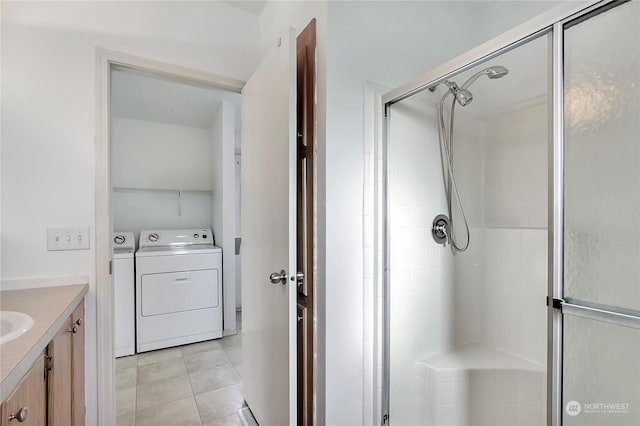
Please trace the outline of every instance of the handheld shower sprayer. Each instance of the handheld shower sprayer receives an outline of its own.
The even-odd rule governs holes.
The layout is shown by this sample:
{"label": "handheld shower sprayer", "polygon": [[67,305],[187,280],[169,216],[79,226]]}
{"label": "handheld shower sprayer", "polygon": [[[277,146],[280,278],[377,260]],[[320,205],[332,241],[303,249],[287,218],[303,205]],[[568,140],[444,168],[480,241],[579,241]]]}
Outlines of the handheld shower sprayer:
{"label": "handheld shower sprayer", "polygon": [[[454,128],[454,115],[456,102],[463,107],[469,104],[473,99],[473,95],[468,89],[477,79],[484,75],[491,79],[498,79],[508,74],[508,69],[503,66],[491,66],[476,73],[466,80],[462,86],[458,86],[454,81],[445,80],[443,83],[448,89],[441,99],[438,107],[440,150],[448,216],[439,214],[434,220],[432,228],[432,234],[437,243],[442,244],[449,240],[454,251],[463,252],[468,248],[470,241],[470,234],[469,227],[455,179],[454,170],[453,132]],[[466,241],[465,245],[460,245],[455,236],[453,212],[453,198],[454,194],[464,223],[466,234]],[[444,104],[446,99],[449,95],[453,95],[448,123],[445,123]],[[432,93],[436,90],[437,85],[429,88]]]}
{"label": "handheld shower sprayer", "polygon": [[507,75],[509,71],[506,67],[502,66],[493,66],[482,70],[475,74],[466,81],[461,87],[461,89],[466,89],[477,80],[480,76],[485,75],[490,79],[497,79]]}

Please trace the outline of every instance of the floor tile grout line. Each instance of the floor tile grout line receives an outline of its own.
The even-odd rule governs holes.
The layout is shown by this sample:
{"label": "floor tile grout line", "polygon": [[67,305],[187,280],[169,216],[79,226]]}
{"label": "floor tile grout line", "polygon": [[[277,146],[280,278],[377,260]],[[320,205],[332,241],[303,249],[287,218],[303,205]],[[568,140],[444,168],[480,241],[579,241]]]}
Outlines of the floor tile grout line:
{"label": "floor tile grout line", "polygon": [[[173,403],[174,403],[183,399],[189,398],[190,396],[182,396],[175,399],[168,400],[161,403],[146,407],[140,410],[141,411],[149,409],[158,407],[166,404]],[[194,397],[193,393],[191,396],[192,397]],[[137,413],[139,411],[136,411],[136,415]]]}
{"label": "floor tile grout line", "polygon": [[231,365],[234,370],[241,380],[241,383],[243,383],[243,379],[240,372],[238,370],[235,364],[231,363]]}
{"label": "floor tile grout line", "polygon": [[[203,425],[204,424],[198,403],[195,392],[194,393],[193,385],[191,381],[190,373],[188,372],[186,368],[186,363],[184,362],[184,358],[183,356],[183,363],[185,366],[185,370],[187,373],[187,380],[188,380],[191,391],[192,397],[196,406],[196,410],[198,414],[198,416],[200,420],[200,424]],[[182,355],[184,356],[184,352]]]}

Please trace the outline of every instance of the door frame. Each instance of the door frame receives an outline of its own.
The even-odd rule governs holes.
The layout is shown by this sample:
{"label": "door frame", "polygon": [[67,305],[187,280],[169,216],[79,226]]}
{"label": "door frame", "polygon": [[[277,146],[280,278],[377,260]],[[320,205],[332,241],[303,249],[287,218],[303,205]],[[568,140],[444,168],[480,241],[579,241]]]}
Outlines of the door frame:
{"label": "door frame", "polygon": [[115,365],[114,342],[114,306],[112,280],[110,266],[113,256],[111,237],[113,229],[111,206],[111,187],[110,172],[111,168],[110,149],[110,100],[111,84],[110,73],[113,66],[131,69],[136,72],[205,87],[220,89],[240,93],[245,82],[240,80],[194,69],[102,48],[96,48],[96,111],[95,134],[95,237],[96,250],[95,265],[96,289],[96,327],[97,417],[99,426],[115,424]]}
{"label": "door frame", "polygon": [[389,198],[388,193],[389,174],[387,160],[389,153],[389,111],[392,104],[399,102],[427,88],[440,83],[451,76],[522,45],[536,38],[553,34],[548,56],[552,67],[551,71],[552,139],[549,150],[548,292],[547,381],[547,425],[560,426],[562,422],[562,347],[563,309],[568,313],[595,316],[601,313],[567,303],[563,299],[563,189],[563,107],[564,103],[563,82],[563,27],[567,23],[603,7],[612,6],[616,0],[594,0],[562,4],[449,61],[420,77],[384,94],[382,98],[380,119],[383,123],[384,129],[377,143],[381,146],[380,152],[376,152],[375,164],[381,163],[381,180],[375,182],[376,188],[382,195],[382,199],[375,209],[375,222],[381,224],[376,233],[381,240],[382,267],[375,270],[374,281],[383,287],[378,290],[382,296],[382,335],[377,347],[382,363],[381,367],[374,366],[374,375],[380,374],[382,382],[381,391],[381,426],[389,425],[390,387],[390,270],[390,231],[388,225]]}
{"label": "door frame", "polygon": [[[316,177],[317,146],[316,127],[316,77],[317,73],[316,54],[317,47],[316,30],[316,20],[314,17],[296,38],[296,136],[297,226],[297,269],[296,273],[297,317],[298,324],[297,341],[297,419],[298,425],[314,424],[316,369],[314,364],[316,349],[314,327],[316,315],[316,277],[314,273],[316,269],[316,242],[317,238],[316,221],[317,186]],[[297,273],[303,273],[301,282],[297,277]],[[299,54],[304,50],[304,55]]]}

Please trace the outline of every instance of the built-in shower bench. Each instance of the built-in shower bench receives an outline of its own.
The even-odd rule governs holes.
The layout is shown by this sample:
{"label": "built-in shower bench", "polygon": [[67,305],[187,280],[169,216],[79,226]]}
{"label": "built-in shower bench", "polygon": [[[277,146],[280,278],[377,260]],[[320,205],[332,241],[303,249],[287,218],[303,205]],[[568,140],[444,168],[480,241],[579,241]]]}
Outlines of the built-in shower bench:
{"label": "built-in shower bench", "polygon": [[425,425],[437,425],[462,426],[491,424],[492,426],[507,425],[541,425],[545,423],[545,402],[546,379],[544,366],[518,356],[480,344],[471,344],[453,350],[425,358],[414,363],[412,374],[414,381],[413,391],[418,393],[418,397],[427,403],[424,410]]}

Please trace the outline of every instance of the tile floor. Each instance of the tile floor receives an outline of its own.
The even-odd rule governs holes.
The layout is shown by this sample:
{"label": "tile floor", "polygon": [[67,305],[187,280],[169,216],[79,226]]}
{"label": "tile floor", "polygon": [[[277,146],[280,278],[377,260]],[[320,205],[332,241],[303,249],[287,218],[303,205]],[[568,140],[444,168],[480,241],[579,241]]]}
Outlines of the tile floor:
{"label": "tile floor", "polygon": [[117,426],[177,425],[186,426],[238,426],[243,425],[236,411],[244,405],[241,374],[242,370],[242,359],[241,348],[242,340],[241,317],[238,313],[238,334],[220,339],[145,353],[116,359],[116,390]]}

